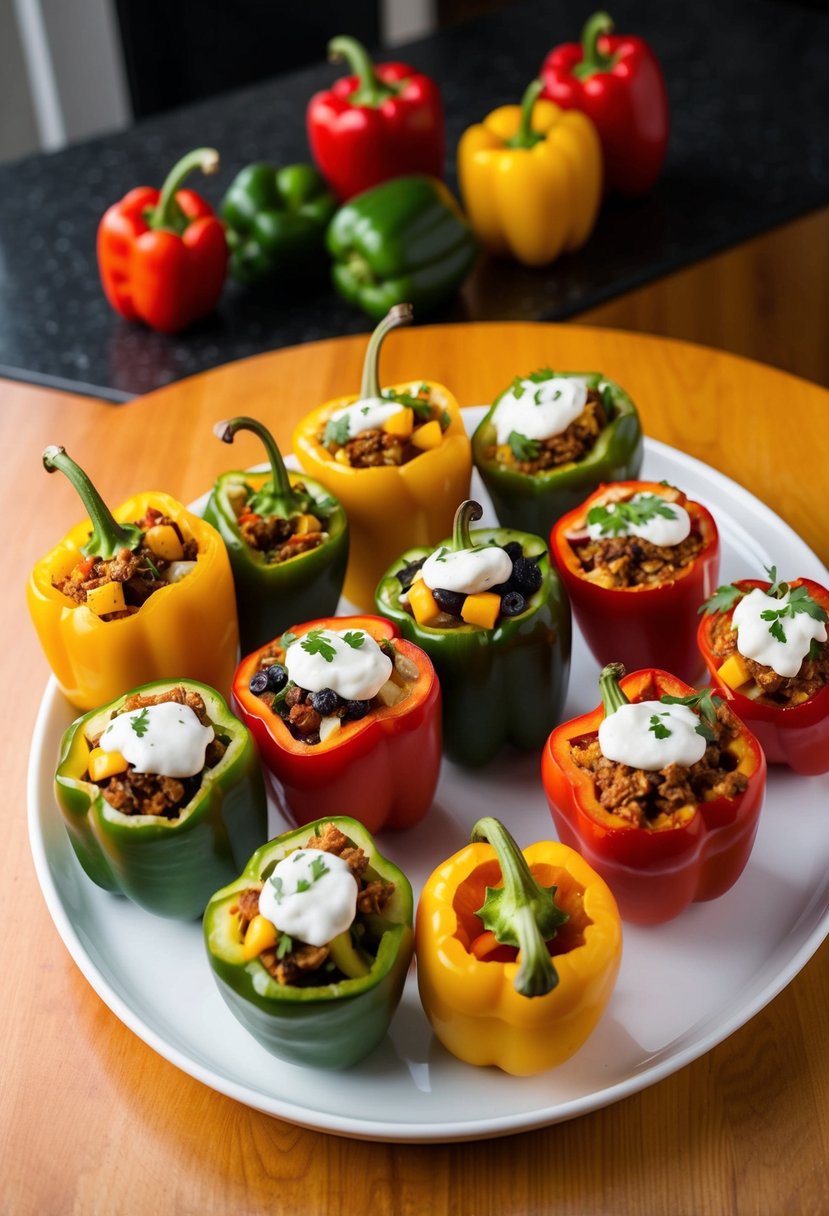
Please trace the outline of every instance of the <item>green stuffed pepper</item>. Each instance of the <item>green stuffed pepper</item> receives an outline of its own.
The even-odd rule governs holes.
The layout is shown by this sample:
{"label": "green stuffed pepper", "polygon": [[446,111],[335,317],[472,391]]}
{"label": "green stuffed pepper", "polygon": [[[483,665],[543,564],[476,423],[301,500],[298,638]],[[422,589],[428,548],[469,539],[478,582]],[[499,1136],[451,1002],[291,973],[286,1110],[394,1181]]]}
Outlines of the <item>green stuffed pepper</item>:
{"label": "green stuffed pepper", "polygon": [[519,376],[497,397],[472,437],[473,460],[490,495],[498,520],[505,526],[523,528],[547,537],[552,524],[603,483],[637,478],[643,458],[643,436],[637,409],[628,394],[616,383],[597,373],[563,373],[543,368],[524,377]]}
{"label": "green stuffed pepper", "polygon": [[222,997],[241,1024],[271,1053],[292,1063],[331,1069],[346,1068],[366,1056],[383,1038],[400,999],[413,951],[413,894],[405,875],[378,852],[370,833],[353,818],[335,817],[299,828],[265,844],[254,853],[241,876],[212,897],[204,915],[204,934],[209,961]]}
{"label": "green stuffed pepper", "polygon": [[471,520],[481,518],[481,506],[468,500],[456,512],[453,537],[434,548],[409,549],[385,573],[376,591],[376,608],[429,655],[439,677],[443,698],[444,751],[449,758],[470,768],[484,765],[508,742],[522,750],[538,749],[559,720],[566,693],[571,651],[571,621],[569,603],[559,576],[550,563],[546,543],[538,536],[505,528],[468,529]]}
{"label": "green stuffed pepper", "polygon": [[269,284],[283,278],[294,288],[299,281],[320,279],[328,263],[325,247],[326,228],[337,208],[336,200],[319,173],[310,164],[293,164],[281,168],[267,163],[247,165],[235,178],[225,196],[221,207],[230,253],[230,272],[236,280],[245,285]]}
{"label": "green stuffed pepper", "polygon": [[218,477],[204,511],[204,518],[218,530],[229,554],[235,587],[242,654],[247,654],[287,629],[293,622],[334,615],[341,593],[348,556],[348,526],[344,508],[321,484],[298,473],[288,473],[271,433],[253,418],[240,417],[215,424],[214,433],[229,444],[240,429],[254,432],[263,442],[270,462],[269,472],[231,471]]}
{"label": "green stuffed pepper", "polygon": [[77,719],[63,735],[55,780],[56,796],[74,852],[87,875],[101,888],[123,894],[144,909],[164,917],[187,920],[200,916],[216,886],[237,872],[242,859],[267,836],[267,800],[255,746],[247,728],[232,715],[222,697],[212,688],[190,680],[149,683]]}

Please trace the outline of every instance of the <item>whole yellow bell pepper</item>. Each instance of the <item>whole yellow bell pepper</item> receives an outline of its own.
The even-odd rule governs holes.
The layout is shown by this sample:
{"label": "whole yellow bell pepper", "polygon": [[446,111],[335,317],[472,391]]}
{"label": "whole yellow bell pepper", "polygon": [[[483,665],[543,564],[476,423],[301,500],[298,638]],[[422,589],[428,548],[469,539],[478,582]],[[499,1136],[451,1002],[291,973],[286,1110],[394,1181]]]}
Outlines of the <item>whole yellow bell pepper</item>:
{"label": "whole yellow bell pepper", "polygon": [[[115,699],[132,687],[159,680],[183,678],[200,681],[228,695],[238,656],[238,630],[233,581],[227,552],[217,531],[167,494],[147,492],[134,495],[111,514],[84,472],[60,448],[51,447],[43,455],[47,471],[62,470],[76,486],[90,517],[70,530],[63,540],[35,565],[26,588],[31,617],[48,662],[63,693],[73,705],[85,712]],[[135,550],[143,535],[134,522],[143,520],[150,507],[174,521],[184,538],[195,540],[198,550],[195,566],[179,580],[153,591],[134,614],[105,621],[85,603],[76,603],[55,586],[85,560],[114,557],[123,548]]]}
{"label": "whole yellow bell pepper", "polygon": [[[302,469],[325,486],[346,509],[351,538],[343,595],[362,611],[374,611],[376,587],[389,565],[406,548],[433,545],[450,532],[458,502],[468,498],[472,464],[471,448],[457,401],[444,386],[427,380],[389,386],[381,394],[377,360],[383,339],[390,330],[413,319],[411,305],[395,305],[375,329],[367,348],[360,393],[330,401],[305,416],[294,431],[293,444]],[[401,435],[400,418],[392,415],[387,431],[410,449],[402,464],[355,467],[343,460],[344,443],[326,445],[324,438],[328,428],[344,421],[331,416],[357,403],[386,406],[395,400],[400,402],[400,414],[412,407],[431,418],[415,417],[416,430]],[[341,440],[347,442],[353,436],[346,423]]]}
{"label": "whole yellow bell pepper", "polygon": [[620,917],[611,890],[575,851],[554,841],[536,843],[522,852],[500,821],[486,816],[473,827],[470,844],[443,863],[427,880],[418,906],[416,925],[417,978],[422,1003],[437,1038],[455,1057],[474,1065],[494,1065],[513,1075],[533,1075],[564,1062],[582,1046],[595,1027],[613,991],[621,958],[622,938]]}
{"label": "whole yellow bell pepper", "polygon": [[463,202],[472,227],[482,244],[496,255],[511,255],[527,266],[546,266],[562,253],[578,250],[587,240],[593,230],[602,196],[603,170],[601,143],[594,124],[583,112],[563,109],[547,99],[537,100],[543,83],[534,80],[524,94],[521,105],[503,106],[491,112],[484,121],[465,130],[458,147],[458,175]]}

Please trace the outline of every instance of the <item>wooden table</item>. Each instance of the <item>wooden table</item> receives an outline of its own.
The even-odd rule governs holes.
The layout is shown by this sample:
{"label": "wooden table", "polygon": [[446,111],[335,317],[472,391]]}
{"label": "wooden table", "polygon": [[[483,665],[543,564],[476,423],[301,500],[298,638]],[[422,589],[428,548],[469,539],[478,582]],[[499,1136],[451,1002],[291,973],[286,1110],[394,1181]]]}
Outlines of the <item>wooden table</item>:
{"label": "wooden table", "polygon": [[[47,669],[23,606],[22,588],[30,567],[80,515],[68,482],[42,473],[39,454],[48,443],[60,442],[90,469],[105,497],[115,504],[139,488],[164,488],[186,502],[201,494],[227,464],[227,451],[210,436],[213,421],[240,411],[262,416],[287,446],[293,421],[312,405],[358,387],[364,340],[345,338],[279,352],[213,371],[120,408],[2,381],[0,431],[5,468],[0,494],[8,536],[6,593],[2,603],[6,695],[1,706],[8,797],[3,805],[2,899],[4,999],[0,1003],[2,1209],[12,1214],[213,1213],[293,1212],[452,1213],[714,1213],[819,1212],[829,1210],[825,1165],[829,1143],[829,952],[825,945],[778,998],[720,1046],[668,1079],[622,1102],[570,1122],[499,1141],[406,1147],[348,1140],[287,1125],[227,1099],[182,1073],[129,1032],[97,997],[66,953],[40,896],[27,843],[24,784],[28,748]],[[395,334],[383,355],[383,380],[428,376],[452,386],[464,406],[488,400],[518,372],[542,365],[597,368],[624,383],[639,405],[647,433],[712,464],[762,498],[829,562],[829,490],[825,459],[829,393],[782,373],[707,349],[609,330],[518,324],[420,328]],[[239,436],[233,454],[241,463],[260,459],[252,437]]]}

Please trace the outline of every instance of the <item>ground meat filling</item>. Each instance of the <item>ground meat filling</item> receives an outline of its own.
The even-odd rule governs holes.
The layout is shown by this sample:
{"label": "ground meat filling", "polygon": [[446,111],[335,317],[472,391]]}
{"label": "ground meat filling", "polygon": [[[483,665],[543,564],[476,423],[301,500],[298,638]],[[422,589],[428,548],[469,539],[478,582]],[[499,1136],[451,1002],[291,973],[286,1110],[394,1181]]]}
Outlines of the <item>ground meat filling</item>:
{"label": "ground meat filling", "polygon": [[423,449],[412,442],[412,438],[422,426],[431,421],[438,421],[443,432],[450,424],[450,416],[429,398],[427,385],[417,394],[399,394],[395,398],[388,389],[382,395],[390,400],[399,399],[401,408],[415,408],[415,419],[412,434],[408,437],[392,433],[380,428],[366,430],[342,443],[332,441],[326,442],[325,430],[317,436],[318,441],[330,452],[338,462],[356,468],[364,468],[402,465],[422,454]]}
{"label": "ground meat filling", "polygon": [[[126,605],[125,609],[102,615],[100,619],[107,621],[123,618],[135,614],[153,593],[170,584],[164,576],[172,563],[161,558],[144,541],[134,552],[124,547],[112,559],[93,558],[80,561],[66,577],[54,580],[53,586],[77,605],[84,604],[90,591],[108,583],[116,582],[122,584]],[[142,520],[134,522],[145,534],[152,526],[171,525],[181,541],[183,553],[179,561],[197,561],[199,548],[195,540],[185,538],[178,524],[172,519],[150,506]]]}
{"label": "ground meat filling", "polygon": [[[97,783],[104,799],[117,810],[126,815],[152,815],[172,820],[177,819],[181,810],[195,795],[202,783],[204,771],[191,777],[177,778],[154,774],[139,773],[130,764],[126,771]],[[118,713],[129,712],[165,702],[187,705],[194,711],[203,725],[211,725],[203,699],[197,692],[178,687],[155,695],[134,694],[126,698]],[[215,736],[206,749],[205,770],[216,766],[226,752],[226,744]],[[89,742],[93,747],[98,745],[100,735]],[[84,779],[89,780],[88,773]]]}
{"label": "ground meat filling", "polygon": [[538,453],[532,460],[518,460],[509,444],[493,446],[488,453],[489,458],[525,474],[531,475],[582,460],[589,454],[609,420],[601,396],[597,390],[590,388],[588,392],[586,405],[581,414],[560,434],[539,441]]}
{"label": "ground meat filling", "polygon": [[696,560],[705,543],[699,531],[693,530],[684,540],[673,546],[660,546],[633,536],[611,536],[594,540],[587,537],[568,537],[569,543],[581,566],[584,579],[609,589],[649,586],[671,581],[678,577]]}
{"label": "ground meat filling", "polygon": [[[231,495],[231,503],[236,514],[240,534],[247,545],[262,557],[267,564],[278,564],[318,547],[329,540],[324,521],[312,514],[298,513],[287,518],[275,515],[265,516],[247,510],[247,503],[252,493],[248,486]],[[292,488],[299,493],[305,492],[305,486],[297,481]]]}
{"label": "ground meat filling", "polygon": [[668,830],[684,825],[695,805],[720,797],[733,799],[744,791],[748,783],[747,777],[736,770],[737,758],[727,749],[729,742],[739,734],[739,723],[725,703],[717,706],[717,719],[713,729],[717,739],[709,743],[701,760],[690,766],[670,765],[658,772],[638,769],[607,759],[602,755],[596,733],[573,741],[570,746],[572,761],[593,776],[597,799],[603,808],[625,825],[653,830]]}
{"label": "ground meat filling", "polygon": [[[326,851],[342,858],[349,866],[359,887],[357,902],[357,917],[381,913],[396,889],[393,884],[381,879],[366,878],[368,858],[362,849],[350,843],[347,837],[334,825],[328,823],[319,835],[313,834],[302,847]],[[259,960],[271,976],[280,984],[298,986],[334,983],[339,973],[330,958],[328,946],[318,947],[291,940],[291,948],[279,957],[278,945],[259,954]],[[259,888],[253,887],[242,891],[229,912],[238,916],[240,933],[244,935],[250,923],[259,912]],[[322,978],[315,973],[323,971]]]}
{"label": "ground meat filling", "polygon": [[[746,657],[741,656],[760,694],[756,699],[762,702],[784,707],[800,704],[817,694],[829,681],[829,642],[815,642],[810,652],[804,659],[799,672],[793,677],[781,677],[771,668]],[[732,628],[730,615],[720,615],[714,621],[709,637],[712,652],[717,659],[723,661],[737,651],[737,632]]]}

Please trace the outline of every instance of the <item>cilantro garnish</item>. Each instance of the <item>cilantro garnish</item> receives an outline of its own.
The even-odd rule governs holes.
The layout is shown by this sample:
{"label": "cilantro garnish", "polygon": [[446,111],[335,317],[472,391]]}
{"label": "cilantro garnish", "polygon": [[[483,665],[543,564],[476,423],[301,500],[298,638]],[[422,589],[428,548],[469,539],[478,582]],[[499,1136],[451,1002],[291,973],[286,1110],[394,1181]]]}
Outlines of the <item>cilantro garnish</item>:
{"label": "cilantro garnish", "polygon": [[526,390],[523,381],[524,378],[520,376],[516,376],[513,381],[510,387],[510,390],[515,400],[519,400],[524,394]]}
{"label": "cilantro garnish", "polygon": [[144,707],[140,713],[131,719],[130,724],[132,729],[139,738],[143,738],[149,727],[148,707]]}
{"label": "cilantro garnish", "polygon": [[329,867],[327,866],[324,858],[316,855],[312,860],[310,868],[311,870],[312,881],[318,881],[324,874],[329,872]]}
{"label": "cilantro garnish", "polygon": [[673,732],[660,720],[664,715],[654,714],[650,717],[648,729],[654,734],[657,739],[664,739],[670,737]]}
{"label": "cilantro garnish", "polygon": [[715,741],[715,735],[713,730],[717,717],[717,706],[722,703],[722,698],[714,692],[713,688],[709,686],[683,697],[678,697],[665,694],[659,700],[665,704],[682,704],[687,706],[700,716],[700,722],[695,731],[709,742]]}
{"label": "cilantro garnish", "polygon": [[[425,383],[420,385],[418,395],[400,390],[386,389],[382,391],[381,396],[387,400],[412,409],[420,419],[429,419],[432,415],[433,407],[429,395],[429,386]],[[426,393],[425,397],[420,395]]]}
{"label": "cilantro garnish", "polygon": [[281,903],[284,895],[284,884],[282,878],[279,876],[269,878],[274,892],[274,897],[277,903]]}
{"label": "cilantro garnish", "polygon": [[280,640],[279,640],[281,648],[285,650],[297,640],[297,635],[290,631],[287,631],[282,634]]}
{"label": "cilantro garnish", "polygon": [[336,653],[335,645],[322,636],[322,629],[313,629],[302,638],[301,645],[304,650],[311,655],[318,654],[328,663],[334,660]]}
{"label": "cilantro garnish", "polygon": [[788,602],[780,609],[767,609],[761,612],[760,619],[771,622],[769,632],[778,642],[785,644],[787,640],[786,634],[781,622],[786,619],[793,619],[797,615],[803,613],[820,622],[826,622],[829,618],[826,611],[811,596],[806,588],[802,586],[789,590],[788,585],[784,583],[777,584],[775,572],[773,566],[768,574],[775,573],[773,585],[784,589],[783,595],[788,594]]}
{"label": "cilantro garnish", "polygon": [[344,415],[336,419],[329,419],[325,427],[323,435],[323,444],[326,446],[336,446],[341,447],[346,445],[349,439],[350,429],[350,421],[348,415]]}
{"label": "cilantro garnish", "polygon": [[533,371],[523,378],[534,383],[541,383],[555,377],[554,371],[548,367]]}
{"label": "cilantro garnish", "polygon": [[352,648],[359,649],[364,645],[366,637],[365,633],[361,631],[348,631],[343,636],[343,641]]}
{"label": "cilantro garnish", "polygon": [[509,436],[508,441],[509,445],[514,456],[518,461],[531,461],[537,458],[540,448],[540,441],[530,438],[516,431],[512,431]]}
{"label": "cilantro garnish", "polygon": [[161,576],[160,572],[149,556],[145,554],[144,557],[147,567],[156,581],[161,581]]}
{"label": "cilantro garnish", "polygon": [[296,893],[301,893],[310,890],[311,882],[307,879],[301,878],[297,880],[295,888]]}
{"label": "cilantro garnish", "polygon": [[293,950],[293,941],[291,937],[285,933],[281,933],[279,939],[276,950],[277,959],[282,959]]}
{"label": "cilantro garnish", "polygon": [[588,512],[587,521],[589,525],[598,525],[602,536],[626,534],[631,527],[644,525],[658,517],[669,519],[676,519],[676,513],[672,506],[661,497],[654,494],[643,494],[635,500],[626,500],[604,505],[595,506]]}
{"label": "cilantro garnish", "polygon": [[712,595],[708,597],[698,609],[698,614],[711,614],[719,612],[726,613],[730,611],[743,596],[745,592],[734,584],[720,585]]}

